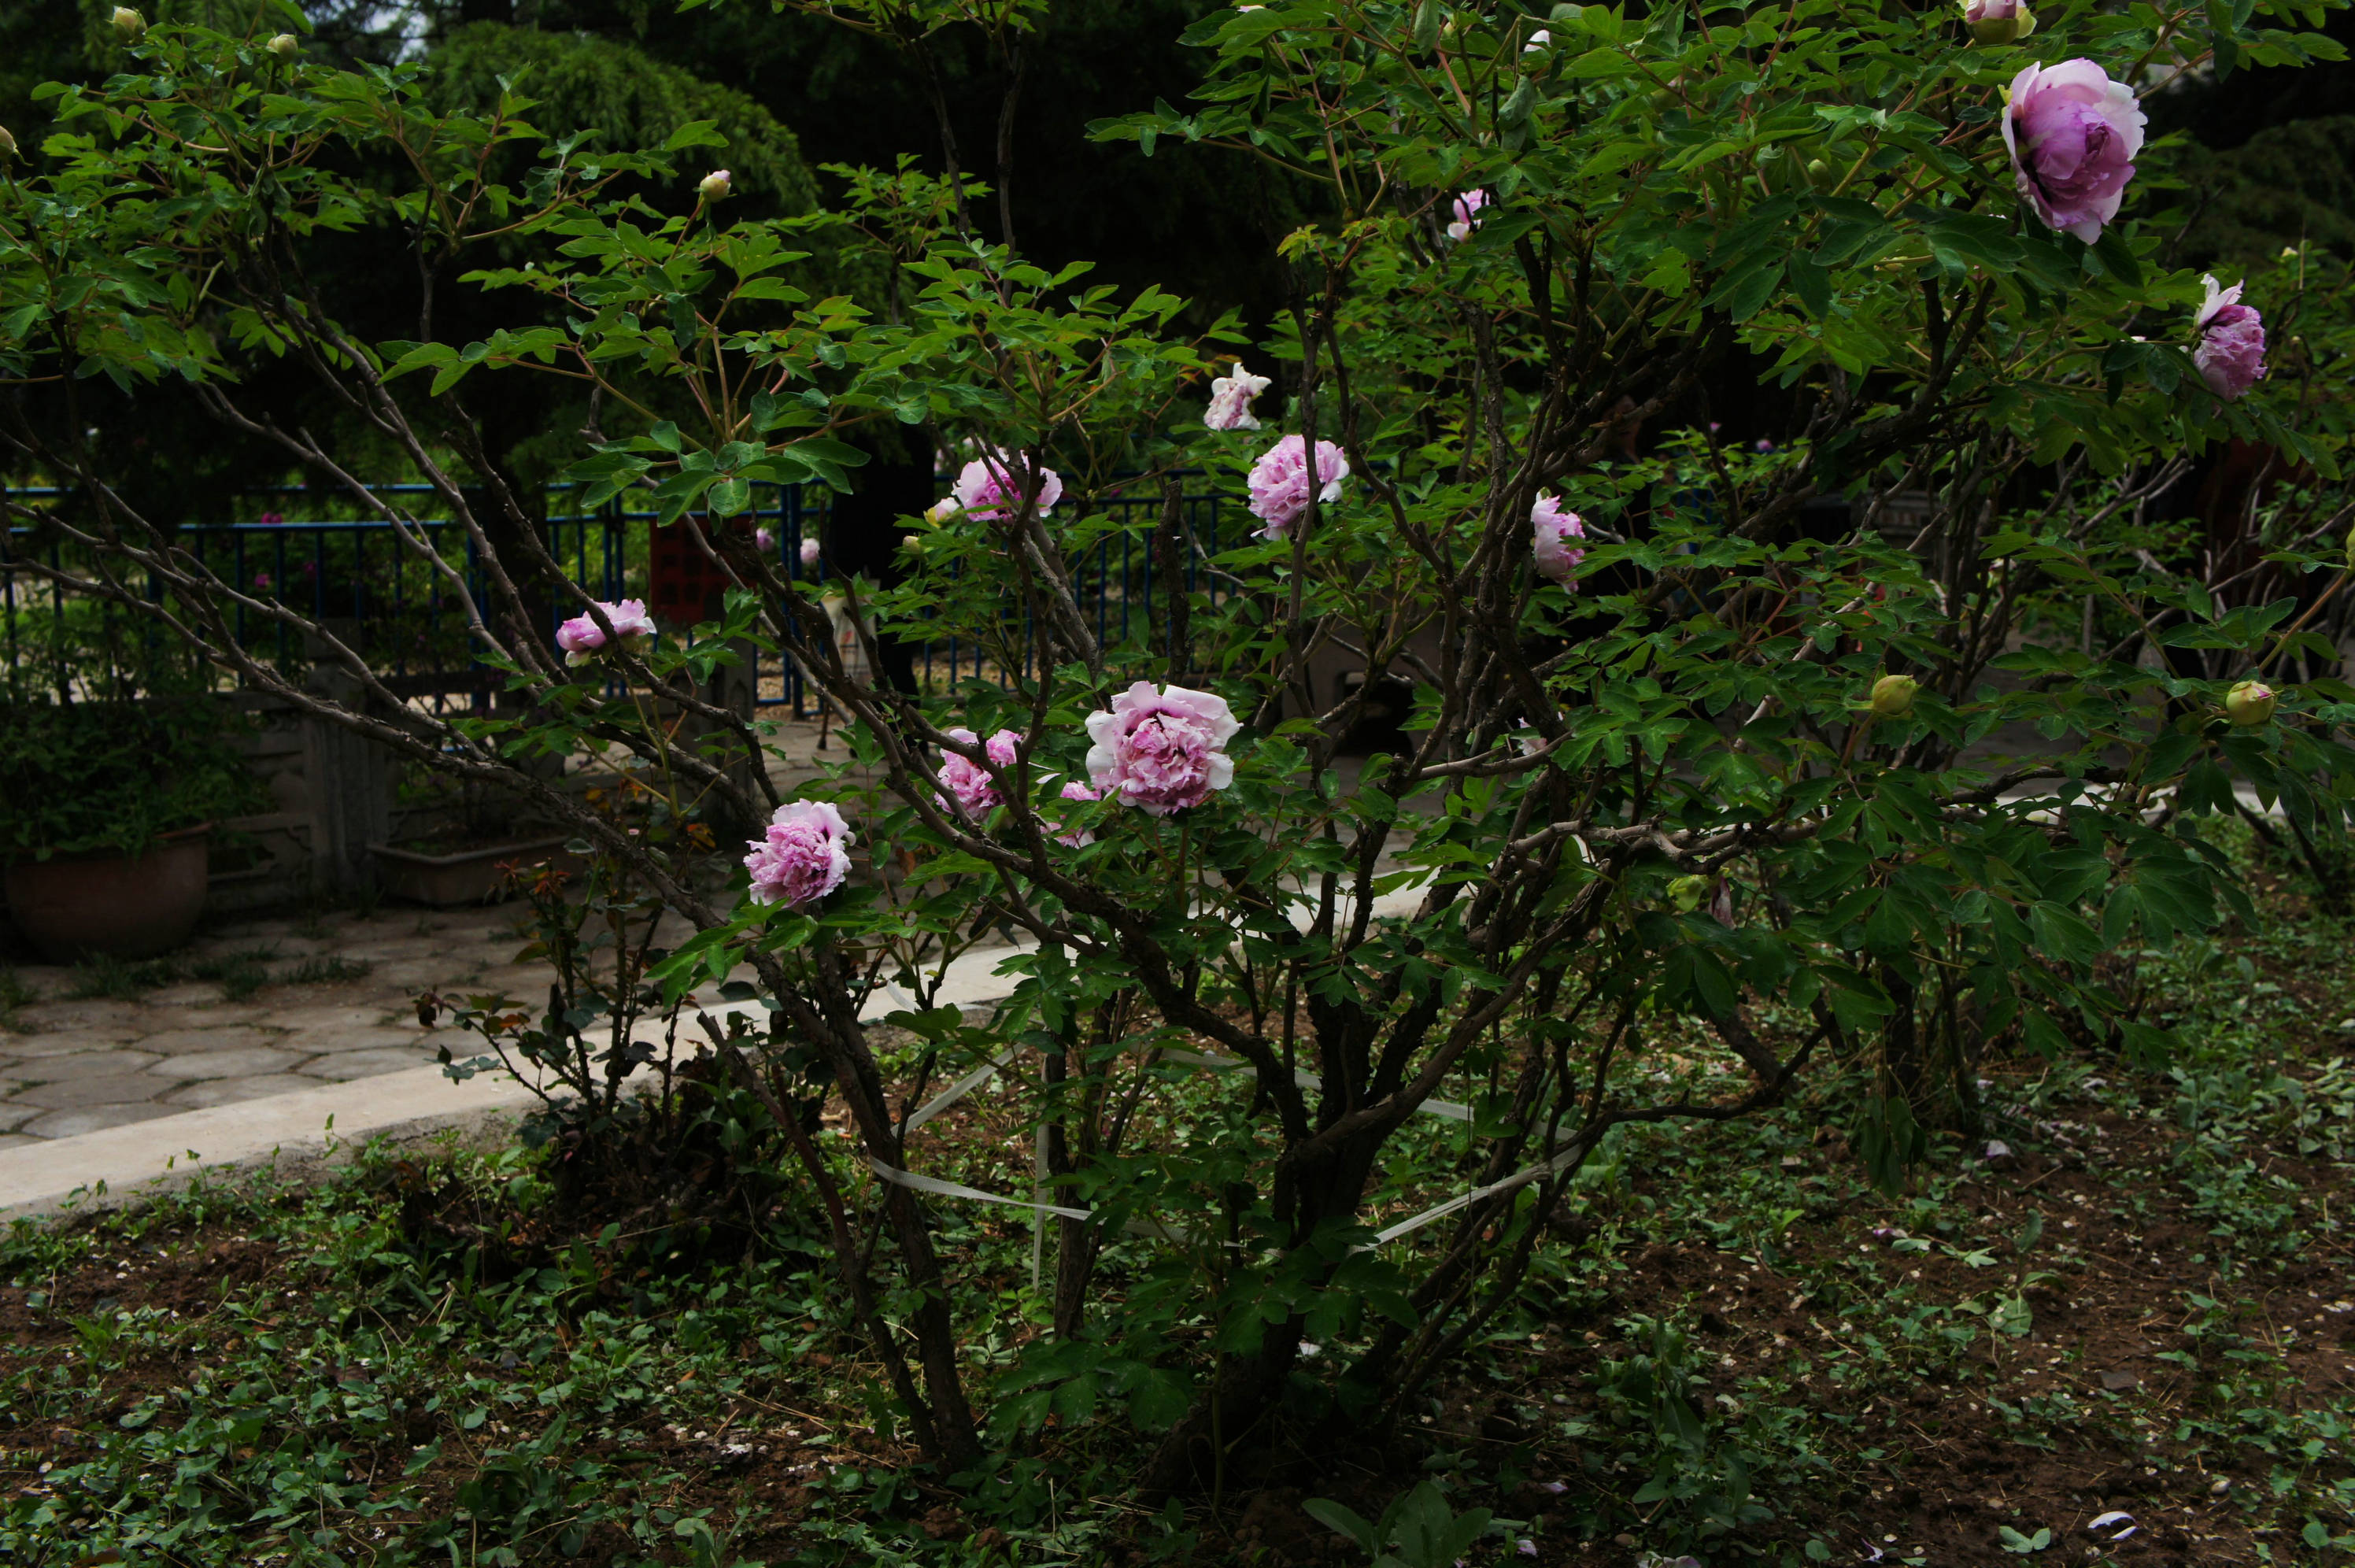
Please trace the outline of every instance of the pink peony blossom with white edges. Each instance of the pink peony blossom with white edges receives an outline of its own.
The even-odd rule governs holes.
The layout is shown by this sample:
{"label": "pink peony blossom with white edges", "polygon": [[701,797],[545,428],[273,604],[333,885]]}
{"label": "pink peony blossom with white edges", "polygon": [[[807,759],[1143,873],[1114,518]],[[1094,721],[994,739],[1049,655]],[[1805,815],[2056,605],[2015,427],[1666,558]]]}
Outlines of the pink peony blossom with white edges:
{"label": "pink peony blossom with white edges", "polygon": [[1055,471],[1034,464],[1027,454],[1009,459],[992,453],[964,464],[949,499],[976,520],[994,521],[1018,517],[1035,474],[1039,485],[1035,515],[1049,517],[1063,494],[1063,484]]}
{"label": "pink peony blossom with white edges", "polygon": [[1573,579],[1585,552],[1582,548],[1573,547],[1569,541],[1585,537],[1581,516],[1563,507],[1558,498],[1541,493],[1532,507],[1533,560],[1539,573],[1553,582],[1566,584]]}
{"label": "pink peony blossom with white edges", "polygon": [[[1249,512],[1263,520],[1258,536],[1268,540],[1286,538],[1309,507],[1310,481],[1306,443],[1301,434],[1286,435],[1254,463],[1248,477]],[[1315,449],[1316,499],[1327,505],[1338,499],[1351,469],[1339,447],[1331,442],[1318,441]]]}
{"label": "pink peony blossom with white edges", "polygon": [[815,536],[803,539],[798,548],[799,561],[805,568],[815,568],[818,563],[821,553],[820,541]]}
{"label": "pink peony blossom with white edges", "polygon": [[2265,338],[2260,312],[2239,302],[2244,283],[2221,290],[2213,277],[2203,275],[2206,295],[2194,325],[2201,338],[2193,354],[2195,365],[2210,389],[2222,400],[2237,400],[2265,375]]}
{"label": "pink peony blossom with white edges", "polygon": [[762,838],[749,841],[750,853],[742,860],[751,876],[751,897],[757,904],[798,907],[813,902],[839,888],[851,867],[847,848],[856,840],[837,807],[830,802],[794,801],[778,807]]}
{"label": "pink peony blossom with white edges", "polygon": [[1091,715],[1086,725],[1092,746],[1085,762],[1092,783],[1124,804],[1159,817],[1205,803],[1212,793],[1231,786],[1234,767],[1223,746],[1241,729],[1225,700],[1215,694],[1173,686],[1158,689],[1140,680],[1114,699],[1110,710]]}
{"label": "pink peony blossom with white edges", "polygon": [[1236,363],[1231,376],[1216,378],[1203,420],[1207,428],[1220,431],[1261,428],[1261,421],[1251,411],[1251,402],[1272,383],[1268,378],[1251,375],[1241,362]]}
{"label": "pink peony blossom with white edges", "polygon": [[2117,213],[2144,140],[2146,119],[2131,86],[2112,80],[2098,63],[2077,58],[2051,67],[2029,65],[2013,79],[2000,130],[2013,163],[2017,190],[2047,226],[2094,245]]}
{"label": "pink peony blossom with white edges", "polygon": [[[935,795],[935,802],[944,810],[953,810],[978,822],[1004,801],[987,770],[974,761],[943,747],[939,775],[948,795]],[[1019,755],[1020,736],[1011,730],[1002,730],[993,734],[983,748],[989,762],[1001,769],[1014,767]],[[969,746],[979,743],[979,737],[970,729],[954,728],[946,731],[949,737]]]}
{"label": "pink peony blossom with white edges", "polygon": [[[566,654],[568,665],[576,667],[586,663],[606,645],[606,634],[591,614],[584,613],[561,623],[555,636],[556,645]],[[627,599],[615,603],[595,602],[612,626],[614,636],[634,646],[636,639],[652,637],[657,631],[643,600]]]}

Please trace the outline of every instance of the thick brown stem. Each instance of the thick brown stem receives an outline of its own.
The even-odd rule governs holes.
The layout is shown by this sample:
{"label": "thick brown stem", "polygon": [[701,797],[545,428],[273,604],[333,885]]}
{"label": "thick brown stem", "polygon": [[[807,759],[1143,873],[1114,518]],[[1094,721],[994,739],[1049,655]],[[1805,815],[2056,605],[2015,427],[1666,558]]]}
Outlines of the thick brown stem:
{"label": "thick brown stem", "polygon": [[933,1459],[946,1458],[930,1409],[917,1391],[912,1376],[875,1303],[871,1284],[837,1186],[797,1115],[779,1100],[762,1075],[728,1041],[707,1013],[698,1017],[740,1085],[754,1094],[785,1135],[826,1208],[836,1270],[851,1299],[857,1318],[883,1364],[898,1398],[908,1411],[919,1446]]}

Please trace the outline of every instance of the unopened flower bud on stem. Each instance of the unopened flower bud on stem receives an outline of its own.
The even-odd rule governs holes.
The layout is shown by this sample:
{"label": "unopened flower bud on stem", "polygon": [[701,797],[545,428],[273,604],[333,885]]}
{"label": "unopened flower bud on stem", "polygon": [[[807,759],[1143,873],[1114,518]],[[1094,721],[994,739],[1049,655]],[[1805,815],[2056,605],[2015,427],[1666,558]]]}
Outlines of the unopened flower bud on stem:
{"label": "unopened flower bud on stem", "polygon": [[1919,683],[1908,676],[1891,674],[1880,677],[1873,686],[1870,700],[1870,709],[1875,717],[1886,719],[1902,719],[1911,715]]}
{"label": "unopened flower bud on stem", "polygon": [[293,59],[300,52],[301,47],[300,40],[292,33],[282,33],[272,37],[266,46],[270,52],[282,59]]}
{"label": "unopened flower bud on stem", "polygon": [[1959,0],[1966,23],[1976,42],[1987,47],[1999,47],[2015,43],[2030,36],[2036,30],[2037,21],[2024,0]]}
{"label": "unopened flower bud on stem", "polygon": [[2251,679],[2239,682],[2230,691],[2222,702],[2226,715],[2235,726],[2253,727],[2265,723],[2274,716],[2277,700],[2275,693],[2264,683]]}
{"label": "unopened flower bud on stem", "polygon": [[698,193],[705,202],[715,202],[725,198],[731,194],[732,176],[730,170],[720,169],[709,174],[698,183]]}
{"label": "unopened flower bud on stem", "polygon": [[125,6],[119,6],[113,11],[112,21],[115,30],[125,41],[134,41],[143,37],[147,28],[147,21],[138,10]]}

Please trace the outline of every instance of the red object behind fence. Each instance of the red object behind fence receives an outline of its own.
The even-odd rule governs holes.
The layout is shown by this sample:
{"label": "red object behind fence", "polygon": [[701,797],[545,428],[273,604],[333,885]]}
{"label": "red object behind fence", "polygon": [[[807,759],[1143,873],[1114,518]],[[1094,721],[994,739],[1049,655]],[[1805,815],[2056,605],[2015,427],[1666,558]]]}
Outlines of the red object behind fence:
{"label": "red object behind fence", "polygon": [[[707,553],[705,530],[709,519],[689,517],[671,525],[652,528],[648,577],[650,610],[659,621],[682,627],[719,618],[730,577]],[[750,521],[740,521],[739,531],[751,533]]]}

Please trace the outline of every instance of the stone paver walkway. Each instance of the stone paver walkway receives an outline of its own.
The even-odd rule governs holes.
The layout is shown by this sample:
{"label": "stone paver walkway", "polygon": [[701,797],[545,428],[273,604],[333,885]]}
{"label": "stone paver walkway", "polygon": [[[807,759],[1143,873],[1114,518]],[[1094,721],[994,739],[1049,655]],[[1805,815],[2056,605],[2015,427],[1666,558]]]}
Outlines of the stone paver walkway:
{"label": "stone paver walkway", "polygon": [[[35,965],[16,969],[17,981],[37,999],[16,1008],[0,1033],[0,1147],[75,1134],[430,1064],[449,1029],[427,1033],[415,1015],[414,997],[424,990],[545,994],[545,967],[513,964],[527,907],[518,903],[442,912],[385,904],[371,913],[234,921],[215,925],[169,961],[184,972],[239,955],[249,955],[277,980],[235,1001],[218,981],[185,981],[120,998],[74,995],[90,985],[89,972]],[[330,958],[364,972],[338,980],[287,983],[306,961]]]}

